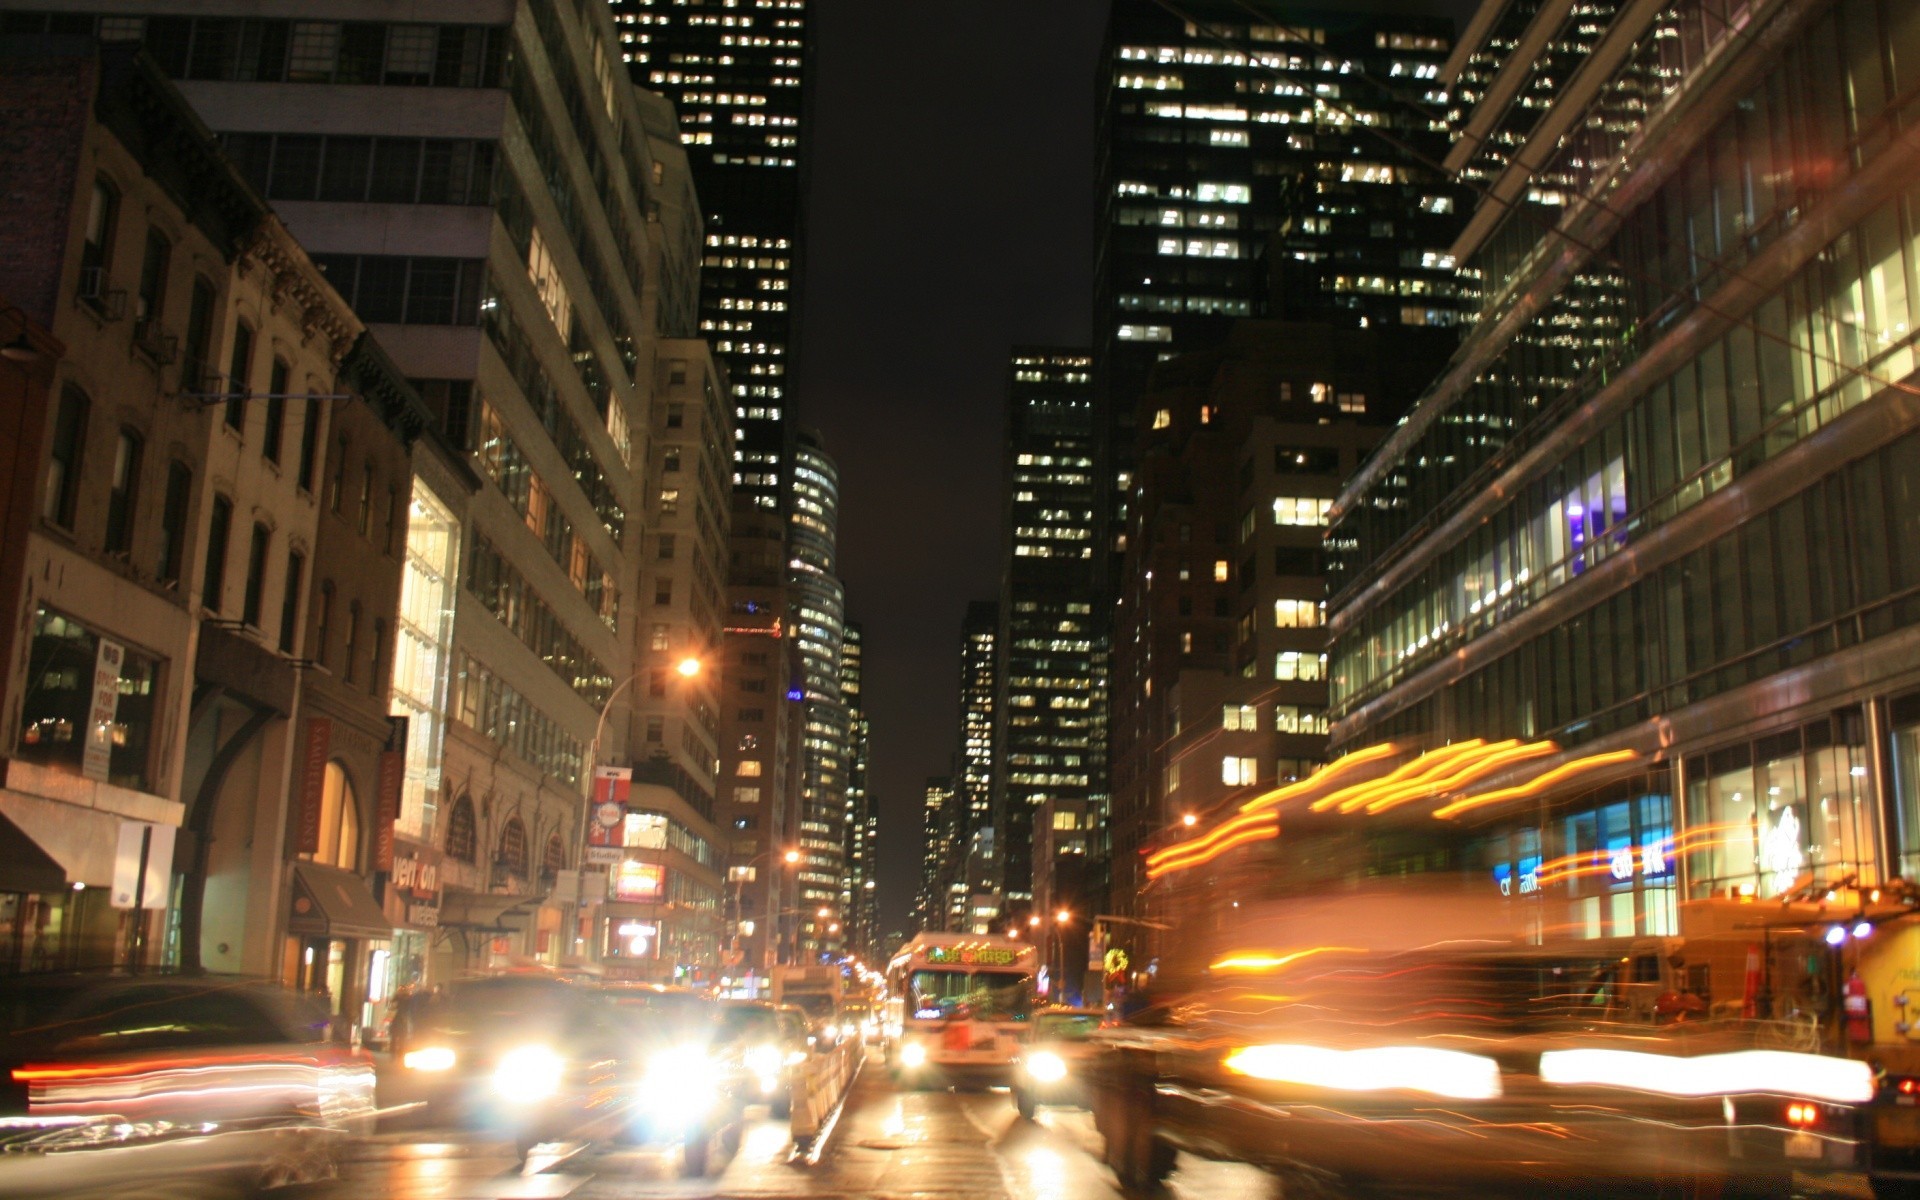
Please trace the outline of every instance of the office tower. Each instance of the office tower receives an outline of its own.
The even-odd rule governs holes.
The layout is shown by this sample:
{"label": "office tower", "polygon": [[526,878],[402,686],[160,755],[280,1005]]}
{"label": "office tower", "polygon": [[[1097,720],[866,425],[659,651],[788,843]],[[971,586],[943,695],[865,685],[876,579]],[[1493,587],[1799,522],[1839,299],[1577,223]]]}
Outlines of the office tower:
{"label": "office tower", "polygon": [[721,785],[716,812],[724,833],[732,910],[728,959],[747,994],[763,995],[773,967],[792,956],[797,914],[800,773],[803,759],[805,677],[793,628],[788,619],[786,523],[781,516],[734,496],[721,683]]}
{"label": "office tower", "polygon": [[612,9],[633,82],[674,101],[705,221],[698,331],[710,341],[729,378],[737,431],[735,485],[753,505],[781,512],[786,500],[787,374],[793,355],[802,248],[809,15],[807,0],[613,0]]}
{"label": "office tower", "polygon": [[848,713],[840,687],[845,629],[845,597],[836,566],[838,469],[815,431],[797,430],[792,445],[792,484],[788,501],[788,619],[793,625],[803,672],[804,728],[799,823],[799,947],[806,962],[816,955],[837,953],[844,943],[842,899],[846,869],[846,789],[850,755]]}
{"label": "office tower", "polygon": [[[560,868],[582,866],[583,799],[594,764],[630,765],[628,695],[635,677],[640,491],[662,279],[647,125],[619,74],[619,41],[604,7],[516,0],[483,11],[451,0],[422,0],[398,20],[341,21],[335,6],[303,0],[275,6],[273,17],[209,15],[204,5],[165,0],[91,19],[83,2],[37,4],[60,15],[8,14],[6,28],[87,21],[104,40],[142,39],[243,173],[267,198],[409,378],[484,481],[467,509],[440,791],[403,816],[405,836],[438,861],[441,928],[508,929],[489,937],[440,936],[434,953],[445,970],[606,953],[606,921],[577,930],[570,907],[530,882],[496,887],[494,863],[515,857],[519,823],[541,858],[555,833]],[[617,844],[589,873],[628,862],[660,866],[663,894],[684,887],[656,850]],[[689,877],[683,902],[718,907],[718,891]]]}
{"label": "office tower", "polygon": [[1438,73],[1452,41],[1448,20],[1312,9],[1290,4],[1204,0],[1175,13],[1149,0],[1116,0],[1110,15],[1099,83],[1095,345],[1098,397],[1125,424],[1157,358],[1220,341],[1233,319],[1261,315],[1358,325],[1454,323],[1458,302],[1446,252],[1462,192],[1435,169],[1446,148]]}
{"label": "office tower", "polygon": [[1091,361],[1083,348],[1017,347],[1011,351],[1008,384],[1002,574],[996,649],[996,744],[992,830],[1001,852],[1004,910],[1013,915],[1025,910],[1034,895],[1034,815],[1048,799],[1104,800],[1105,748],[1092,741],[1093,709],[1101,687],[1093,652],[1103,616],[1094,610],[1101,564],[1095,550],[1096,511],[1103,495],[1095,470],[1099,430],[1091,392]]}
{"label": "office tower", "polygon": [[993,794],[996,760],[997,649],[999,632],[999,607],[994,601],[969,601],[963,618],[959,674],[961,719],[955,810],[949,837],[958,854],[966,855],[976,836],[989,829],[993,818]]}
{"label": "office tower", "polygon": [[[1392,425],[1373,413],[1398,413],[1427,385],[1454,345],[1448,331],[1408,327],[1363,330],[1300,322],[1242,321],[1222,347],[1182,354],[1159,364],[1144,402],[1122,591],[1116,607],[1112,690],[1112,913],[1149,916],[1143,907],[1143,853],[1164,832],[1310,772],[1325,757],[1327,720],[1324,536],[1333,496]],[[1115,943],[1142,957],[1155,949],[1140,935],[1149,926],[1118,926]]]}
{"label": "office tower", "polygon": [[923,931],[949,929],[945,916],[951,879],[951,842],[949,823],[954,791],[951,777],[928,777],[923,795],[921,884],[915,907],[915,922],[918,929]]}
{"label": "office tower", "polygon": [[[1567,73],[1516,48],[1552,37],[1566,10],[1545,5],[1515,34],[1490,17],[1474,26],[1515,46],[1500,66],[1522,77],[1505,100],[1490,89],[1470,127],[1525,127],[1518,151],[1488,165],[1489,198],[1452,248],[1474,293],[1464,349],[1340,495],[1332,510],[1331,712],[1334,749],[1518,739],[1534,756],[1432,797],[1469,828],[1500,831],[1482,860],[1487,896],[1509,894],[1547,928],[1580,936],[1694,934],[1741,927],[1756,906],[1798,922],[1827,896],[1852,913],[1892,877],[1911,878],[1916,852],[1914,749],[1920,742],[1911,555],[1920,445],[1911,417],[1916,253],[1911,188],[1920,156],[1897,99],[1912,89],[1915,27],[1900,5],[1757,5],[1731,26],[1713,6],[1683,3],[1593,12],[1603,31]],[[1829,984],[1770,956],[1766,966],[1778,1012]],[[1554,100],[1541,113],[1515,113],[1551,69]],[[1405,817],[1435,828],[1430,804]]]}
{"label": "office tower", "polygon": [[863,635],[860,625],[850,622],[845,629],[841,671],[841,690],[847,712],[848,742],[846,803],[846,871],[841,903],[848,952],[871,964],[877,937],[877,809],[868,782],[870,723],[861,695]]}

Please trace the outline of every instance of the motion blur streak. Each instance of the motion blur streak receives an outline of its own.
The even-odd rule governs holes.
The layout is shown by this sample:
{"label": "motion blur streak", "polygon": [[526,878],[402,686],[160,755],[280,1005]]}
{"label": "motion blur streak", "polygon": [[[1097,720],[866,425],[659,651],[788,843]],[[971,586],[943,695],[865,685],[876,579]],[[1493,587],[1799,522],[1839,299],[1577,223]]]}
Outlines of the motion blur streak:
{"label": "motion blur streak", "polygon": [[1241,811],[1249,813],[1266,809],[1329,784],[1356,768],[1399,753],[1399,747],[1390,742],[1377,744],[1353,752],[1313,773],[1306,778],[1261,795],[1243,805]]}
{"label": "motion blur streak", "polygon": [[1372,811],[1373,805],[1398,803],[1443,791],[1462,773],[1470,772],[1490,755],[1519,746],[1516,739],[1489,744],[1480,738],[1440,748],[1416,760],[1410,767],[1418,768],[1401,781],[1390,786],[1359,785],[1342,793],[1337,811],[1348,813],[1364,808]]}
{"label": "motion blur streak", "polygon": [[1319,812],[1338,807],[1356,796],[1370,797],[1384,790],[1408,783],[1424,777],[1449,762],[1484,745],[1484,739],[1475,738],[1438,749],[1410,760],[1379,779],[1353,785],[1322,796],[1309,805],[1310,811]]}
{"label": "motion blur streak", "polygon": [[1606,767],[1632,761],[1640,756],[1632,749],[1622,749],[1576,759],[1547,771],[1523,784],[1464,797],[1438,809],[1432,814],[1437,818],[1449,818],[1470,810],[1515,799],[1536,795],[1572,777]]}
{"label": "motion blur streak", "polygon": [[1270,811],[1237,817],[1204,836],[1160,852],[1150,858],[1147,873],[1150,880],[1170,872],[1204,864],[1234,848],[1255,841],[1275,838],[1279,835],[1278,814]]}
{"label": "motion blur streak", "polygon": [[1273,970],[1314,955],[1333,952],[1364,953],[1364,951],[1348,947],[1322,946],[1279,955],[1266,952],[1248,951],[1235,952],[1212,962],[1209,969],[1217,971],[1246,971],[1261,972]]}
{"label": "motion blur streak", "polygon": [[332,1094],[328,1072],[316,1064],[273,1060],[212,1062],[200,1058],[125,1063],[112,1068],[27,1067],[13,1071],[15,1081],[28,1084],[32,1112],[37,1116],[115,1113],[131,1115],[165,1110],[185,1099],[192,1099],[196,1112],[216,1121],[271,1110],[277,1107],[294,1108],[318,1094]]}
{"label": "motion blur streak", "polygon": [[1502,1095],[1498,1064],[1492,1059],[1459,1051],[1396,1046],[1343,1050],[1307,1045],[1272,1044],[1246,1047],[1227,1057],[1224,1063],[1228,1070],[1257,1079],[1347,1091],[1411,1090],[1460,1099],[1495,1099]]}
{"label": "motion blur streak", "polygon": [[1866,1103],[1874,1098],[1872,1069],[1863,1061],[1787,1051],[1751,1050],[1685,1057],[1634,1051],[1595,1049],[1545,1051],[1540,1058],[1540,1077],[1549,1084],[1604,1085],[1684,1097],[1761,1093],[1794,1095],[1840,1103]]}
{"label": "motion blur streak", "polygon": [[1558,752],[1559,746],[1551,742],[1520,743],[1516,740],[1496,744],[1487,748],[1490,752],[1476,757],[1447,776],[1404,787],[1391,794],[1375,798],[1365,803],[1367,813],[1377,813],[1419,799],[1456,790],[1516,763]]}

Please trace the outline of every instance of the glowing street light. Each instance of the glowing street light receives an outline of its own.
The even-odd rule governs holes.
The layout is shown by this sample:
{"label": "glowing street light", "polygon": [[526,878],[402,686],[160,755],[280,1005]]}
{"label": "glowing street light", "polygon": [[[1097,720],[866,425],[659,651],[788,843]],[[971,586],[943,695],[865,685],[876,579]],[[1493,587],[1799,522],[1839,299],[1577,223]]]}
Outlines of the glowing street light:
{"label": "glowing street light", "polygon": [[783,856],[784,861],[790,865],[797,864],[800,860],[801,856],[799,851],[795,849],[788,849]]}
{"label": "glowing street light", "polygon": [[1192,813],[1184,813],[1181,819],[1183,825],[1190,828],[1198,824],[1198,819],[1196,815]]}
{"label": "glowing street light", "polygon": [[1066,924],[1071,920],[1073,914],[1067,909],[1061,909],[1055,914],[1057,923]]}
{"label": "glowing street light", "polygon": [[684,678],[692,678],[700,674],[703,669],[703,663],[696,657],[689,656],[681,659],[675,664],[675,671]]}

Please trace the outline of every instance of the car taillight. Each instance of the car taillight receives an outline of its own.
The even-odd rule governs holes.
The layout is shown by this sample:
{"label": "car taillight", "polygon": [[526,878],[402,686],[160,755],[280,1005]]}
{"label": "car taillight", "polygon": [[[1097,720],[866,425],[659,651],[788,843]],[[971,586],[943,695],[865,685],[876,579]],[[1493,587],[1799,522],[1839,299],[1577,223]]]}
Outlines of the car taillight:
{"label": "car taillight", "polygon": [[1896,1089],[1899,1094],[1907,1096],[1912,1096],[1920,1092],[1920,1079],[1910,1078],[1901,1078],[1897,1080]]}
{"label": "car taillight", "polygon": [[1795,1127],[1806,1128],[1818,1123],[1820,1115],[1818,1106],[1814,1104],[1795,1102],[1787,1105],[1785,1113],[1787,1122]]}

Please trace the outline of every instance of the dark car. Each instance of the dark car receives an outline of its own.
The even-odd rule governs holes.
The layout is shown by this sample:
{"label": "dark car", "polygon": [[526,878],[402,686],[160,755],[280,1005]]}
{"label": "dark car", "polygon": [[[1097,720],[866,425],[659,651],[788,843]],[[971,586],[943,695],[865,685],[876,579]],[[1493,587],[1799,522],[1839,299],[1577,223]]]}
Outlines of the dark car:
{"label": "dark car", "polygon": [[722,1018],[727,1038],[740,1046],[744,1094],[767,1102],[772,1116],[783,1120],[790,1115],[793,1087],[803,1081],[813,1045],[805,1012],[795,1006],[749,1001],[727,1001],[722,1004]]}
{"label": "dark car", "polygon": [[374,1072],[367,1055],[328,1041],[329,1016],[314,1000],[271,984],[225,977],[96,973],[0,977],[0,1188],[2,1195],[134,1195],[162,1178],[188,1192],[242,1191],[330,1177],[348,1138],[363,1129],[374,1109]]}
{"label": "dark car", "polygon": [[737,1149],[743,1128],[743,1046],[723,1019],[720,1003],[704,995],[680,989],[631,985],[613,985],[601,989],[613,1006],[618,1037],[634,1066],[628,1098],[621,1115],[621,1136],[634,1144],[679,1146],[687,1174],[705,1175],[716,1147],[724,1157]]}
{"label": "dark car", "polygon": [[546,975],[528,974],[460,979],[413,998],[389,1101],[426,1104],[426,1121],[491,1131],[512,1139],[522,1155],[539,1143],[558,1139],[589,1140],[603,1133],[626,1097],[633,1060],[611,1007],[599,990]]}
{"label": "dark car", "polygon": [[1039,1104],[1081,1105],[1085,1104],[1086,1068],[1094,1053],[1088,1037],[1101,1026],[1104,1012],[1090,1009],[1058,1008],[1035,1012],[1030,1039],[1021,1046],[1010,1092],[1021,1116],[1032,1119]]}

